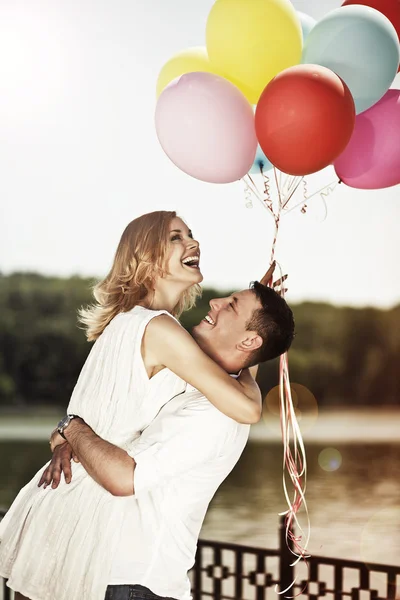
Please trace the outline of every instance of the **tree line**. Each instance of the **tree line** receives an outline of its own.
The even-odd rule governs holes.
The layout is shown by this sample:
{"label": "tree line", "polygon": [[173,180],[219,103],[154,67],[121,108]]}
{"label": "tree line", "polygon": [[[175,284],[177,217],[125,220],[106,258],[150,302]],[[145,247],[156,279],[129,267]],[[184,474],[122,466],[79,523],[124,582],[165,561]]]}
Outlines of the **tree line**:
{"label": "tree line", "polygon": [[[0,275],[0,406],[21,406],[66,405],[91,346],[86,340],[84,333],[77,325],[77,308],[91,302],[91,287],[96,282],[92,279],[75,276],[70,278],[50,277],[34,273],[15,273],[8,275]],[[320,405],[374,406],[399,404],[400,394],[400,305],[390,309],[336,307],[331,304],[306,302],[292,306],[296,324],[296,336],[289,354],[291,381],[304,385],[312,391]],[[189,330],[202,319],[209,309],[208,303],[211,298],[225,294],[211,289],[205,289],[195,308],[181,316],[182,324]],[[264,395],[278,383],[278,360],[260,366],[258,380]]]}

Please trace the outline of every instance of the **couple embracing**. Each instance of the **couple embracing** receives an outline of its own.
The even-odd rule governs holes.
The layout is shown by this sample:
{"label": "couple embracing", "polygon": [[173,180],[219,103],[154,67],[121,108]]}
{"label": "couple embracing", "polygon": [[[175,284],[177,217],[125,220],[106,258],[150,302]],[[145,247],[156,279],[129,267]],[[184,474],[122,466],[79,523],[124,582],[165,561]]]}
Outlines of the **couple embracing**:
{"label": "couple embracing", "polygon": [[0,575],[8,579],[8,586],[16,592],[16,600],[159,600],[164,599],[187,600],[191,598],[187,573],[194,563],[197,540],[210,500],[238,460],[247,442],[250,425],[261,418],[262,396],[254,378],[258,364],[286,352],[294,337],[293,313],[279,293],[266,285],[273,275],[273,265],[261,282],[254,282],[250,288],[210,301],[210,311],[189,335],[176,318],[194,305],[203,277],[200,270],[200,247],[185,223],[173,212],[157,211],[132,220],[123,233],[109,275],[94,288],[95,304],[79,312],[89,341],[95,341],[74,388],[65,417],[58,425],[51,437],[52,459],[20,492],[0,525]]}

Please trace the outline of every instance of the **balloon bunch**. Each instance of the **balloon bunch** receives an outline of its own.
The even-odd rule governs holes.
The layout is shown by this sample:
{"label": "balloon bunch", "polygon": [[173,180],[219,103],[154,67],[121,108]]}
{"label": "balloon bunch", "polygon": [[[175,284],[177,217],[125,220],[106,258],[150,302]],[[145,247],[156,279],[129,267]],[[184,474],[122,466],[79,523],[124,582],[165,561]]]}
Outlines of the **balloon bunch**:
{"label": "balloon bunch", "polygon": [[190,48],[175,55],[162,67],[157,84],[156,130],[163,149],[176,166],[193,177],[212,183],[228,183],[242,178],[263,164],[263,172],[274,168],[292,177],[309,175],[333,164],[339,179],[348,185],[361,188],[382,188],[400,183],[400,123],[399,90],[388,91],[399,67],[400,9],[398,0],[349,0],[317,22],[307,15],[296,11],[289,0],[216,0],[208,17],[206,29],[206,47]]}

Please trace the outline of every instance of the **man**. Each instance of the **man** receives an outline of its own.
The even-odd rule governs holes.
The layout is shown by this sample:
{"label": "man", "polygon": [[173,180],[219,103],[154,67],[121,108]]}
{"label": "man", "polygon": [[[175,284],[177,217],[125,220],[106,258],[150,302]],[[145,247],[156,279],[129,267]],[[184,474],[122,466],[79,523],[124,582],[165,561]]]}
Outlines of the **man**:
{"label": "man", "polygon": [[[119,540],[115,554],[111,559],[106,600],[120,600],[131,598],[174,598],[185,600],[191,598],[187,572],[193,565],[198,536],[208,505],[216,490],[237,462],[248,439],[249,426],[239,424],[221,413],[194,388],[187,384],[186,391],[166,404],[156,418],[126,452],[100,438],[80,418],[74,418],[63,431],[67,443],[56,448],[52,462],[43,475],[41,483],[58,485],[61,471],[70,479],[70,458],[72,452],[92,477],[114,496],[121,496],[121,509],[128,518],[122,520],[128,524],[117,533]],[[277,293],[261,284],[255,283],[252,288],[210,302],[211,311],[193,331],[194,337],[204,351],[228,372],[237,373],[242,369],[277,356],[288,349],[293,338],[293,316],[285,301]],[[257,335],[261,343],[252,343]]]}

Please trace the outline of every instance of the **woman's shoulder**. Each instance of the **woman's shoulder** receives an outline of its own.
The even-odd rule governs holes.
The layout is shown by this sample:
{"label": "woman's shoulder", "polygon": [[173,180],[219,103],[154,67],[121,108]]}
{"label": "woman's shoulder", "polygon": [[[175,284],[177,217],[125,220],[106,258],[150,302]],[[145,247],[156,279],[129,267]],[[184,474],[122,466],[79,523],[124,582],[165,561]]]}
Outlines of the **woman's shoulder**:
{"label": "woman's shoulder", "polygon": [[[156,327],[161,326],[162,328],[162,322],[166,322],[175,325],[182,326],[178,320],[166,310],[154,310],[141,306],[137,305],[130,310],[118,313],[112,320],[107,328],[114,331],[123,328],[130,327],[137,328],[146,327],[150,322],[157,323]],[[157,319],[154,317],[162,317],[161,319]]]}
{"label": "woman's shoulder", "polygon": [[163,315],[175,322],[181,325],[178,319],[175,317],[168,311],[164,309],[156,310],[145,307],[140,305],[137,305],[126,314],[130,314],[134,317],[144,321],[153,319],[155,317]]}
{"label": "woman's shoulder", "polygon": [[[165,323],[175,326],[182,326],[177,319],[166,310],[154,310],[141,306],[137,305],[130,310],[118,313],[110,322],[103,333],[107,333],[106,337],[118,334],[118,332],[129,331],[136,336],[138,334],[143,334],[150,322],[153,328],[158,330],[163,328]],[[160,319],[154,317],[162,317]],[[104,337],[103,335],[99,337]]]}

